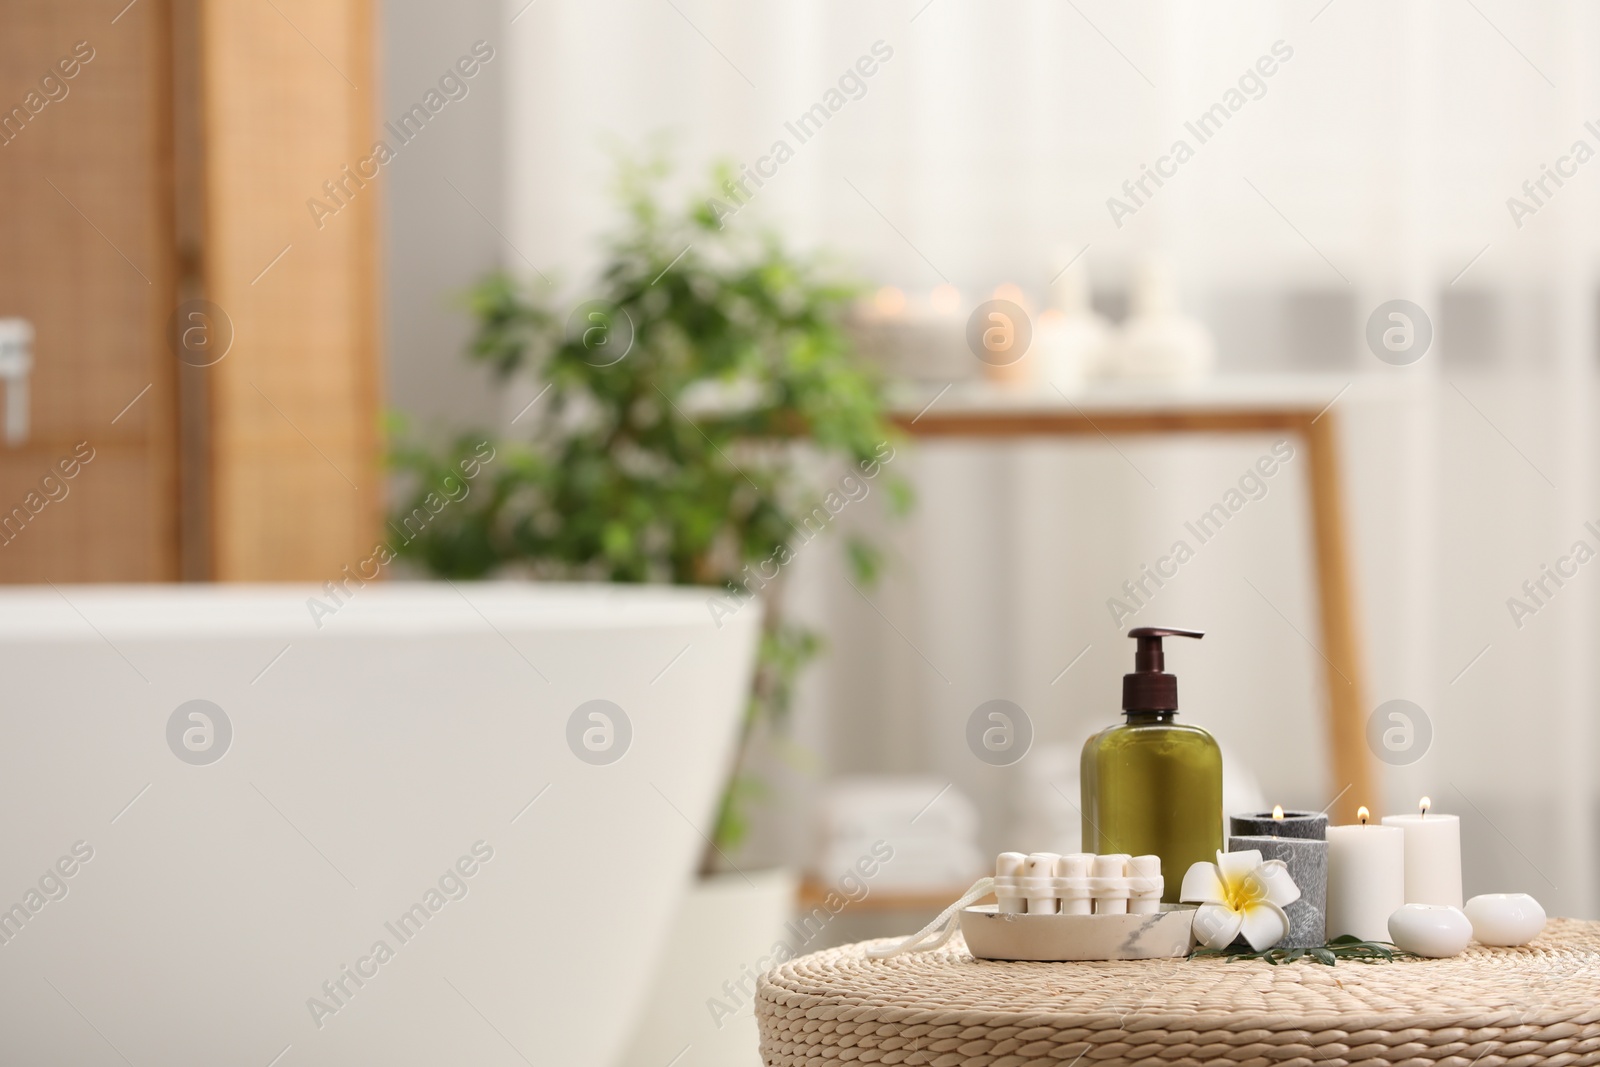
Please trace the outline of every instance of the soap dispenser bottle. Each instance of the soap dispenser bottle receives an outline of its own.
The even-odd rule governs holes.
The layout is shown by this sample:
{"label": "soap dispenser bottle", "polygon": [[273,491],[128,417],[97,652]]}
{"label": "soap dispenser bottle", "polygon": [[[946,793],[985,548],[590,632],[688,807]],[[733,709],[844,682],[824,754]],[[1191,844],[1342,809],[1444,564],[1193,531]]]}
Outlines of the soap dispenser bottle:
{"label": "soap dispenser bottle", "polygon": [[1081,758],[1081,790],[1084,848],[1099,854],[1159,855],[1166,903],[1176,902],[1184,875],[1195,861],[1214,862],[1216,853],[1223,848],[1222,765],[1220,748],[1210,734],[1197,726],[1177,723],[1177,678],[1164,670],[1163,638],[1173,636],[1201,638],[1204,633],[1180,629],[1141,627],[1128,632],[1137,643],[1134,672],[1124,676],[1123,705],[1126,720],[1096,734],[1086,742]]}

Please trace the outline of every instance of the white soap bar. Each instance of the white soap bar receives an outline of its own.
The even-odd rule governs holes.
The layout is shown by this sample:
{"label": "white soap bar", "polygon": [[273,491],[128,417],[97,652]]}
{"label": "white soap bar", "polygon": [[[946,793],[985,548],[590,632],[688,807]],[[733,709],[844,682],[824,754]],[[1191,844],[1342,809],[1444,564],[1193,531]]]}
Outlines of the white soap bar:
{"label": "white soap bar", "polygon": [[1159,912],[1164,883],[1161,873],[1160,857],[1153,855],[1131,857],[1128,864],[1128,872],[1130,883],[1130,893],[1129,914],[1151,914]]}
{"label": "white soap bar", "polygon": [[1027,914],[1055,914],[1059,911],[1055,887],[1055,866],[1060,855],[1052,853],[1033,853],[1026,858],[1024,887],[1027,898]]}
{"label": "white soap bar", "polygon": [[1389,917],[1388,926],[1391,941],[1401,950],[1430,958],[1443,958],[1457,955],[1465,949],[1473,936],[1473,926],[1461,909],[1452,906],[1410,903],[1403,905]]}
{"label": "white soap bar", "polygon": [[1094,915],[1127,914],[1130,889],[1127,877],[1127,866],[1131,857],[1125,854],[1096,855],[1092,862],[1091,890],[1094,900]]}
{"label": "white soap bar", "polygon": [[1543,930],[1547,918],[1545,910],[1531,895],[1520,893],[1486,894],[1475,896],[1466,902],[1465,913],[1471,923],[1474,936],[1483,945],[1513,947],[1527,944]]}
{"label": "white soap bar", "polygon": [[1079,854],[1062,855],[1057,862],[1056,869],[1061,913],[1071,915],[1088,915],[1092,913],[1092,899],[1090,888],[1091,865],[1094,858],[1091,854]]}
{"label": "white soap bar", "polygon": [[1027,858],[1025,854],[1014,852],[1008,852],[997,855],[995,874],[996,881],[995,890],[999,914],[1020,914],[1026,912],[1026,901],[1019,884],[1024,872]]}

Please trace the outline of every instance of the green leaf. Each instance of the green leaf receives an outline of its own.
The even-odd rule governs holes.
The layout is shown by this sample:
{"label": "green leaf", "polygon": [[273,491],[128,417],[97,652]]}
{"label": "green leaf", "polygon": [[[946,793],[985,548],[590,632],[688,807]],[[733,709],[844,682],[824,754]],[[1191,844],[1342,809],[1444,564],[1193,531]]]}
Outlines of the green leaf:
{"label": "green leaf", "polygon": [[1190,958],[1224,957],[1230,962],[1241,960],[1261,961],[1273,966],[1293,963],[1305,959],[1329,966],[1335,966],[1340,959],[1369,964],[1393,962],[1397,960],[1421,958],[1397,949],[1389,943],[1364,941],[1350,935],[1342,935],[1319,947],[1270,948],[1256,951],[1243,944],[1231,945],[1223,950],[1197,949],[1190,954]]}

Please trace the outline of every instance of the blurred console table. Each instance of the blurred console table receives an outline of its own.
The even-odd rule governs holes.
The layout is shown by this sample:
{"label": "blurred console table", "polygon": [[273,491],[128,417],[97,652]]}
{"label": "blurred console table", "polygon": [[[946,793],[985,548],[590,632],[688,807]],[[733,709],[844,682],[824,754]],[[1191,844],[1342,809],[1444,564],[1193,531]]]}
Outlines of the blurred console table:
{"label": "blurred console table", "polygon": [[[968,890],[970,883],[939,888],[902,889],[898,888],[874,888],[866,895],[845,905],[852,914],[889,914],[903,912],[925,912],[931,915],[941,911]],[[825,905],[828,897],[837,894],[837,888],[808,875],[800,884],[797,896],[798,909],[802,915]],[[982,872],[976,872],[974,878],[980,876]]]}
{"label": "blurred console table", "polygon": [[1133,435],[1291,433],[1302,440],[1309,460],[1309,503],[1329,712],[1327,728],[1333,756],[1332,770],[1339,783],[1348,784],[1330,812],[1338,822],[1351,822],[1362,799],[1374,797],[1371,763],[1365,737],[1367,706],[1344,518],[1334,404],[1352,384],[1352,380],[1310,376],[1219,377],[1190,385],[1107,384],[1069,393],[1050,386],[1005,386],[981,382],[952,383],[936,394],[924,387],[919,398],[908,391],[896,397],[894,421],[913,436],[1000,439],[1053,436],[1110,438]]}

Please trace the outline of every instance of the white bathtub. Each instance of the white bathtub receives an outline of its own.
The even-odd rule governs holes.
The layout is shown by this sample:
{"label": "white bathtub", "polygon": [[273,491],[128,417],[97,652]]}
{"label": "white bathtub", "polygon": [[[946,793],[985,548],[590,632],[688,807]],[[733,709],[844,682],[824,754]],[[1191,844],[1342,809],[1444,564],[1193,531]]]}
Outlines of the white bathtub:
{"label": "white bathtub", "polygon": [[[0,1045],[5,1063],[256,1065],[608,1064],[621,1049],[677,900],[701,853],[747,689],[759,620],[755,606],[716,626],[696,590],[467,583],[367,585],[340,603],[305,587],[43,587],[0,592],[0,938]],[[568,719],[581,703],[611,700],[631,719],[632,743],[616,763],[589,764],[568,748]],[[180,705],[199,698],[222,708],[233,735],[220,759],[220,724],[184,716],[169,745],[169,720]],[[338,609],[313,621],[310,596]],[[591,744],[604,745],[604,723],[591,719]]]}

